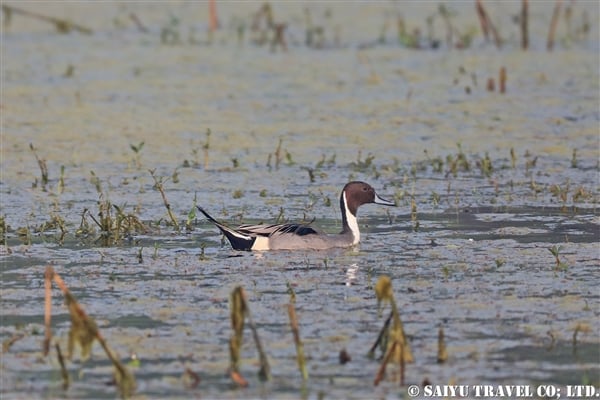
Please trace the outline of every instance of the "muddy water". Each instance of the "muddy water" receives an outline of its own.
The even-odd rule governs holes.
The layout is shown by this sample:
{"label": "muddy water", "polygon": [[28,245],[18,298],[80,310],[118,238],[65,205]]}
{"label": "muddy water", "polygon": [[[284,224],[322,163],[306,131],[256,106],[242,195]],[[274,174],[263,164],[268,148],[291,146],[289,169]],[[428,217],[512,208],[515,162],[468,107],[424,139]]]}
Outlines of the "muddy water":
{"label": "muddy water", "polygon": [[[47,25],[15,16],[3,37],[1,211],[9,228],[2,252],[2,341],[18,338],[2,356],[2,398],[64,397],[57,357],[42,358],[44,268],[53,265],[125,363],[135,354],[141,365],[133,368],[140,397],[397,398],[407,393],[390,379],[373,388],[378,362],[365,357],[383,322],[377,312],[373,286],[380,275],[389,275],[416,361],[406,371],[406,383],[509,384],[599,385],[600,381],[600,305],[598,265],[598,164],[599,98],[598,27],[593,23],[587,40],[567,41],[563,24],[555,52],[544,51],[550,8],[531,5],[531,52],[518,50],[518,30],[510,18],[518,12],[502,2],[489,6],[508,42],[500,52],[479,37],[468,50],[412,50],[396,45],[393,15],[401,11],[411,27],[421,26],[438,6],[315,5],[310,9],[315,23],[325,25],[325,50],[303,46],[303,7],[274,4],[275,17],[289,22],[290,50],[285,53],[250,44],[247,30],[242,47],[236,42],[235,21],[248,21],[256,5],[221,5],[222,30],[205,45],[205,10],[186,3],[64,6],[47,2],[37,12],[83,21],[96,31],[93,36],[55,34]],[[315,252],[234,253],[216,231],[202,219],[192,219],[192,232],[177,232],[171,225],[148,169],[156,169],[177,219],[184,222],[195,201],[228,223],[312,219],[327,232],[340,230],[338,192],[349,179],[368,180],[383,197],[396,199],[399,208],[366,206],[359,211],[363,240],[358,249]],[[251,385],[237,390],[228,379],[229,292],[242,284],[272,366],[273,380],[263,385],[257,378],[257,354],[246,331],[241,370]],[[77,236],[84,210],[98,214],[99,189],[105,199],[142,220],[150,229],[130,236],[113,246],[101,246],[97,230]],[[91,361],[68,363],[73,383],[66,396],[74,398],[114,398],[110,365],[98,345]],[[288,285],[293,288],[310,379],[302,384],[287,316]],[[69,319],[56,290],[53,325],[55,337],[65,349]],[[171,14],[179,18],[180,45],[161,45],[160,30],[169,24]],[[507,94],[486,91],[484,83],[504,66],[508,73]],[[456,6],[458,27],[478,26],[471,6]],[[449,357],[445,365],[436,362],[438,328],[444,327]],[[598,16],[598,3],[577,2],[572,21],[580,21],[582,11]],[[50,182],[44,188],[30,142],[48,166]],[[62,238],[58,229],[39,227],[58,216],[68,231]],[[151,32],[140,33],[127,16],[133,11]],[[202,381],[191,389],[185,368],[195,371]],[[389,25],[384,44],[374,45],[385,23]],[[342,366],[337,356],[344,348],[353,359]],[[463,153],[470,167],[451,165]],[[550,248],[559,247],[559,269]],[[205,166],[206,129],[211,129]],[[144,144],[137,154],[129,146]]]}

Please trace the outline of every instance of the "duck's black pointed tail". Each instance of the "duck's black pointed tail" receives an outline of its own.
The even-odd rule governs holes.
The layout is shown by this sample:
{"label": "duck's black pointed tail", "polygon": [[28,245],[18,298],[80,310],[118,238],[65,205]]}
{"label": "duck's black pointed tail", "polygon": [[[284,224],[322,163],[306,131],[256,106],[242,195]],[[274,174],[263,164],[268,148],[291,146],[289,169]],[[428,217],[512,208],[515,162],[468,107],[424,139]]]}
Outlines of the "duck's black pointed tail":
{"label": "duck's black pointed tail", "polygon": [[219,228],[229,241],[233,249],[247,251],[251,250],[256,238],[248,235],[245,235],[219,222],[207,213],[204,209],[197,205],[197,209],[212,223]]}

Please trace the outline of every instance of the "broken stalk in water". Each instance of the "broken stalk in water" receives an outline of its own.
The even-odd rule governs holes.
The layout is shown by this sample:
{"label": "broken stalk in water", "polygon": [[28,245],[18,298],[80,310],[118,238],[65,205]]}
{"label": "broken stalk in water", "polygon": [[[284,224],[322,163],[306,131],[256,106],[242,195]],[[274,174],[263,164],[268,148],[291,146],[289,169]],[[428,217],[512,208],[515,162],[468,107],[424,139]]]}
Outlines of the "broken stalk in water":
{"label": "broken stalk in water", "polygon": [[297,362],[303,379],[305,382],[308,378],[308,374],[304,355],[303,344],[300,338],[298,323],[294,306],[291,302],[288,306],[288,313],[291,327],[294,339],[297,355]]}
{"label": "broken stalk in water", "polygon": [[166,178],[155,176],[155,169],[149,170],[149,171],[155,183],[154,188],[160,192],[164,205],[167,210],[168,215],[173,225],[178,232],[179,230],[179,225],[176,218],[173,213],[170,204],[167,199],[164,188],[164,183],[170,178],[164,179]]}
{"label": "broken stalk in water", "polygon": [[390,277],[386,276],[381,276],[376,285],[375,290],[379,308],[382,302],[389,302],[392,309],[393,320],[393,324],[389,333],[389,339],[387,351],[379,370],[375,378],[374,383],[376,386],[383,378],[387,364],[392,358],[399,364],[400,380],[400,385],[404,384],[405,363],[413,363],[413,358],[412,353],[406,337],[393,294]]}
{"label": "broken stalk in water", "polygon": [[29,146],[35,157],[37,162],[40,169],[41,175],[42,190],[46,192],[46,184],[47,186],[49,180],[48,175],[48,170],[46,162],[46,160],[39,157],[32,143],[31,142]]}
{"label": "broken stalk in water", "polygon": [[119,391],[122,398],[127,398],[134,394],[136,386],[135,380],[133,376],[115,356],[104,338],[99,331],[95,321],[89,317],[73,296],[60,276],[56,273],[52,267],[48,266],[45,273],[46,303],[45,310],[48,314],[45,315],[46,329],[47,329],[44,344],[44,351],[46,355],[52,335],[50,329],[51,307],[48,303],[51,303],[51,282],[53,282],[59,287],[63,294],[71,319],[71,328],[69,332],[68,345],[68,354],[67,358],[71,359],[72,357],[75,344],[79,345],[81,352],[81,358],[85,360],[89,357],[94,339],[99,342],[115,369],[114,377]]}

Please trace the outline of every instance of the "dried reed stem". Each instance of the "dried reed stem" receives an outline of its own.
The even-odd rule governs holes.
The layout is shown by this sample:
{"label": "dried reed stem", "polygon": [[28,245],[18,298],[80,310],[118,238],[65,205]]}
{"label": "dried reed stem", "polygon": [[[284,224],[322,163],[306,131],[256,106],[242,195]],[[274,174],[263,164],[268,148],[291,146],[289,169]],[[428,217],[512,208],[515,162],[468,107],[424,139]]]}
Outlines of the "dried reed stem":
{"label": "dried reed stem", "polygon": [[90,28],[77,24],[67,20],[51,17],[50,17],[33,12],[17,8],[4,4],[2,6],[3,12],[7,15],[16,14],[40,20],[54,24],[57,30],[62,33],[68,33],[72,30],[75,30],[79,32],[85,34],[90,35],[94,32]]}
{"label": "dried reed stem", "polygon": [[559,19],[562,2],[562,0],[557,0],[553,12],[550,27],[547,40],[547,50],[552,52],[554,45],[554,40],[557,24]]}
{"label": "dried reed stem", "polygon": [[523,50],[527,50],[529,45],[528,28],[528,0],[522,0],[522,5],[520,21],[521,33],[521,45]]}
{"label": "dried reed stem", "polygon": [[300,339],[297,317],[296,316],[294,305],[290,303],[288,306],[288,313],[291,327],[294,338],[295,345],[297,354],[297,360],[298,366],[302,375],[303,380],[307,381],[308,377],[308,373],[306,367],[305,358],[303,349],[303,345]]}

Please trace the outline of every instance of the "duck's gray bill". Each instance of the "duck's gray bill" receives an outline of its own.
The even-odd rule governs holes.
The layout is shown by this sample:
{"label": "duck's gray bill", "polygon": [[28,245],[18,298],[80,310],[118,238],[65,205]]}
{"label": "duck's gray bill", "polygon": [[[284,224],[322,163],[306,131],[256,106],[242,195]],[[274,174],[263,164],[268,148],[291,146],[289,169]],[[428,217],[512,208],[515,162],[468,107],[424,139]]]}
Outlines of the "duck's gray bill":
{"label": "duck's gray bill", "polygon": [[375,198],[374,203],[384,205],[392,206],[396,206],[395,202],[389,201],[382,198],[379,195],[375,194]]}

